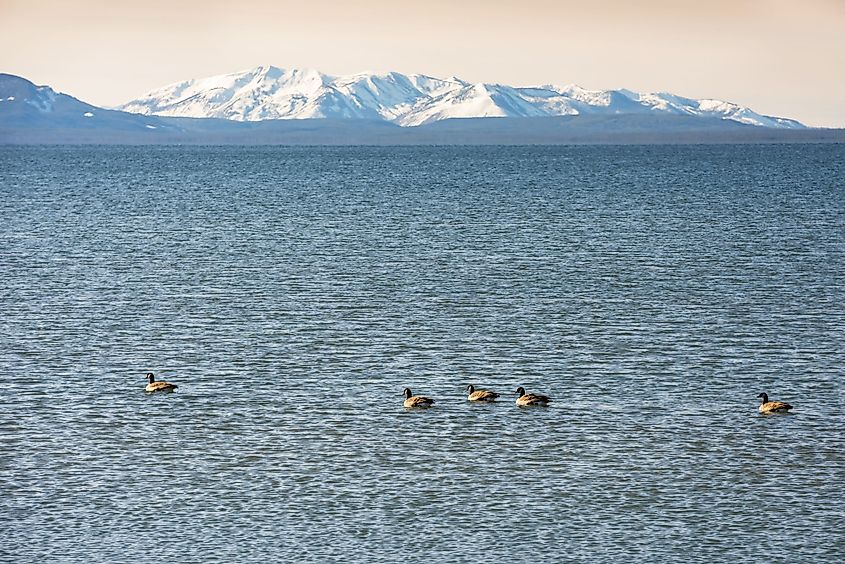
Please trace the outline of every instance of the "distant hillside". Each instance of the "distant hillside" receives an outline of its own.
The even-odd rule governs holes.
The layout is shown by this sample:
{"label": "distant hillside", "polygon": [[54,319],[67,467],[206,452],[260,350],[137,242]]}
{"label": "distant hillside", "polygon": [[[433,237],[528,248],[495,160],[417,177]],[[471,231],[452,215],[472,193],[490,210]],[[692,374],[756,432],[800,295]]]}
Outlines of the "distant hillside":
{"label": "distant hillside", "polygon": [[153,131],[166,132],[175,132],[174,126],[154,117],[130,114],[125,112],[103,109],[81,101],[69,95],[58,93],[48,86],[37,86],[23,78],[7,74],[0,74],[0,142],[13,142],[17,139],[23,142],[50,142],[61,139],[74,139],[82,142],[95,141],[102,135],[114,138],[125,136],[131,137]]}

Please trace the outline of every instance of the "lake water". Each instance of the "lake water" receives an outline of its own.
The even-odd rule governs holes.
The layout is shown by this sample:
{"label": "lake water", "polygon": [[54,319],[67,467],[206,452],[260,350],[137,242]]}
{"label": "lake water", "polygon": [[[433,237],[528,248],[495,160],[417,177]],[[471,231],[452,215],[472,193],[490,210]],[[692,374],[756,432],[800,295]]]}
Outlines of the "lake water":
{"label": "lake water", "polygon": [[[0,437],[0,559],[14,561],[522,561],[840,562],[845,549],[845,147],[797,146],[313,148],[162,147],[0,147]],[[756,396],[762,391],[796,406],[790,416],[760,416]],[[516,386],[554,397],[550,408],[516,408]],[[463,388],[470,383],[502,393],[493,405],[468,405]],[[408,411],[401,406],[404,386],[438,401],[431,410]],[[144,394],[147,371],[180,386],[173,394]]]}

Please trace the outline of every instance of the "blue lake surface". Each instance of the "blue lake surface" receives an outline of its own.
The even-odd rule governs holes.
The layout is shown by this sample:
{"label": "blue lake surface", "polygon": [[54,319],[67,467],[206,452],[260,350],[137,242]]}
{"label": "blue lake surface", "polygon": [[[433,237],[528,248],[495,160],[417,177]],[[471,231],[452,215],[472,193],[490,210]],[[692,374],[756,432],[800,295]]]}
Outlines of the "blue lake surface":
{"label": "blue lake surface", "polygon": [[[12,561],[180,561],[683,561],[687,562],[842,561],[845,548],[845,148],[835,145],[768,146],[288,148],[277,147],[0,147],[0,521],[0,559]],[[760,391],[796,406],[790,416],[760,416],[756,396]],[[550,408],[516,408],[516,386],[553,396]],[[492,406],[467,404],[464,389],[470,383],[503,394]],[[437,400],[430,410],[408,411],[401,406],[404,386]],[[173,394],[144,394],[147,371],[180,386]]]}

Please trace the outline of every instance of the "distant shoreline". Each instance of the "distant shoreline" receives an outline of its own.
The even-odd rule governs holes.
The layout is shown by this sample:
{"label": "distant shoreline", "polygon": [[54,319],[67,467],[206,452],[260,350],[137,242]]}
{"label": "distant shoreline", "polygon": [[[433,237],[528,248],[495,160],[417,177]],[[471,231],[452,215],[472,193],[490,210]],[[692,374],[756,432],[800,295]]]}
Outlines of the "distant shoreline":
{"label": "distant shoreline", "polygon": [[845,129],[816,129],[786,130],[743,125],[716,120],[702,122],[701,118],[620,116],[598,118],[576,117],[550,118],[479,118],[446,120],[416,127],[400,127],[390,124],[365,120],[334,120],[324,119],[241,122],[207,118],[168,118],[132,115],[136,120],[155,124],[155,128],[125,127],[78,127],[74,124],[0,125],[0,145],[212,145],[371,146],[458,145],[462,146],[519,145],[703,145],[728,144],[845,144]]}

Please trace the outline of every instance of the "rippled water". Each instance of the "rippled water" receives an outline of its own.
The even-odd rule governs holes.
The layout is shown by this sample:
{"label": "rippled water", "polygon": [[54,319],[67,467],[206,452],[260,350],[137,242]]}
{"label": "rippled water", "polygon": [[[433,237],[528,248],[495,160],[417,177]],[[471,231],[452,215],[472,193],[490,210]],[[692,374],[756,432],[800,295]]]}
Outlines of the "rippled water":
{"label": "rippled water", "polygon": [[[376,561],[763,561],[783,554],[788,561],[841,561],[845,543],[845,417],[842,412],[845,339],[845,148],[828,146],[465,148],[1,148],[0,155],[0,365],[4,379],[0,415],[0,557],[11,560],[144,561],[202,560]],[[555,398],[548,409],[514,407],[512,391],[519,385]],[[796,406],[790,416],[761,417],[756,411],[761,390]],[[469,382],[503,393],[494,405],[467,405],[463,389]],[[404,410],[401,392],[407,386],[438,401],[427,411]],[[180,385],[174,394],[143,394],[147,370]]]}

